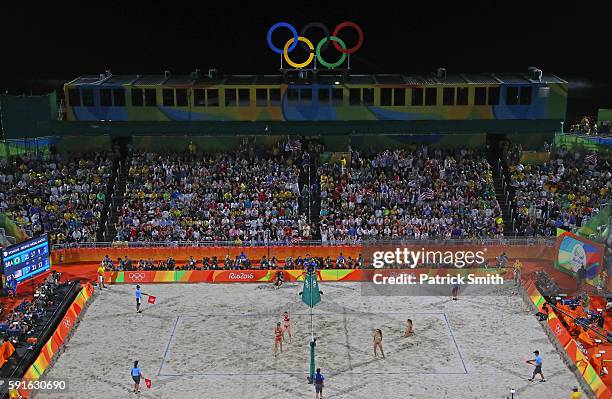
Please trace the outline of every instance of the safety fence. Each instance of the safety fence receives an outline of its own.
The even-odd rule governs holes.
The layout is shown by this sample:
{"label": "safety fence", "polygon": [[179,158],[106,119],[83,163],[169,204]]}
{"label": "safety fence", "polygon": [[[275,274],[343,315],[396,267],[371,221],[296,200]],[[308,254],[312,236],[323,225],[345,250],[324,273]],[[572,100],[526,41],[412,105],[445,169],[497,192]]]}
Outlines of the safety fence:
{"label": "safety fence", "polygon": [[[572,338],[555,313],[551,311],[548,315],[547,323],[550,330],[566,353],[576,366],[578,371],[582,376],[587,385],[592,389],[598,399],[612,399],[612,393],[602,380],[594,368],[588,360],[588,353],[580,343]],[[546,301],[542,295],[535,286],[534,282],[530,280],[526,283],[525,290],[538,311],[542,311],[542,307]]]}
{"label": "safety fence", "polygon": [[381,241],[351,245],[339,245],[331,246],[319,244],[282,246],[276,245],[247,247],[218,245],[214,246],[180,245],[128,247],[104,246],[74,246],[54,247],[52,253],[53,264],[89,262],[99,262],[107,255],[114,260],[128,256],[133,262],[142,259],[165,260],[171,257],[178,263],[193,257],[199,260],[216,257],[221,262],[227,256],[233,259],[238,256],[246,256],[249,260],[258,261],[265,256],[269,259],[275,257],[281,262],[290,257],[294,258],[308,256],[315,258],[325,258],[330,257],[335,260],[339,256],[357,258],[362,255],[365,261],[369,262],[368,256],[378,250],[390,251],[394,248],[403,248],[417,252],[454,252],[463,251],[482,252],[483,258],[492,265],[503,253],[509,258],[523,261],[553,261],[555,248],[553,240],[537,241],[523,239],[517,240],[424,241]]}
{"label": "safety fence", "polygon": [[124,241],[102,242],[81,242],[75,243],[53,244],[52,250],[87,248],[132,248],[181,247],[258,247],[281,246],[353,246],[376,245],[430,245],[434,244],[457,245],[475,244],[482,245],[532,246],[534,245],[555,246],[555,237],[509,237],[504,238],[462,239],[437,239],[415,240],[381,240],[377,239],[367,240],[336,240],[332,241],[312,240],[280,241],[246,241],[242,242],[232,241]]}
{"label": "safety fence", "polygon": [[[122,271],[105,273],[105,282],[110,283],[146,284],[157,283],[269,283],[275,280],[277,270],[195,270],[191,271]],[[496,274],[507,278],[513,276],[512,268],[476,269],[447,269],[420,268],[416,269],[369,269],[365,270],[359,269],[348,269],[316,270],[318,280],[323,282],[342,281],[349,282],[372,281],[375,273],[385,276],[408,275],[419,275],[426,274],[431,277],[436,276],[446,276],[448,272],[457,275],[464,275],[485,276],[489,274]],[[285,281],[303,281],[306,272],[302,270],[282,270]]]}

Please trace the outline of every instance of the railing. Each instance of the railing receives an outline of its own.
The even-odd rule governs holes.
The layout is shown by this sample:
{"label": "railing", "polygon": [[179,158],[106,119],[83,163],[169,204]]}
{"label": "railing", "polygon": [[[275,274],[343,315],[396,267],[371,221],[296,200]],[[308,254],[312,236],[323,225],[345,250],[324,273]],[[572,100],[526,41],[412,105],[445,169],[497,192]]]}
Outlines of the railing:
{"label": "railing", "polygon": [[65,249],[127,247],[127,248],[148,247],[256,247],[283,246],[368,246],[399,245],[403,246],[412,245],[490,245],[521,246],[542,245],[553,247],[555,243],[555,237],[514,237],[512,238],[457,239],[399,240],[336,240],[332,241],[306,240],[292,242],[282,241],[278,242],[272,241],[267,242],[253,241],[238,243],[234,241],[200,241],[134,242],[119,241],[111,242],[101,242],[54,244],[53,250]]}

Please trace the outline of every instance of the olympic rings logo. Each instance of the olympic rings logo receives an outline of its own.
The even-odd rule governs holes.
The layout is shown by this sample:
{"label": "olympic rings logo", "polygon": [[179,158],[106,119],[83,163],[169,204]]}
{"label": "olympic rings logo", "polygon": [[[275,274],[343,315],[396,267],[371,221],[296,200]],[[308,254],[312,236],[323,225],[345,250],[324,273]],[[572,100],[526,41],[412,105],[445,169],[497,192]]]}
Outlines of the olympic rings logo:
{"label": "olympic rings logo", "polygon": [[[353,54],[360,49],[363,43],[363,32],[360,26],[355,23],[350,21],[340,23],[336,26],[331,34],[329,30],[324,24],[317,22],[312,22],[304,26],[299,35],[295,27],[287,22],[279,22],[275,24],[268,30],[267,37],[267,41],[268,45],[272,51],[278,54],[282,54],[286,62],[291,66],[295,68],[303,68],[309,65],[316,56],[319,63],[324,66],[331,69],[336,68],[342,64],[346,59],[348,55]],[[272,42],[272,35],[277,28],[287,28],[291,33],[293,37],[288,40],[282,49],[275,46]],[[338,37],[339,33],[343,28],[354,28],[358,35],[358,40],[356,45],[347,49],[345,42]],[[309,55],[305,62],[299,63],[295,62],[289,58],[289,53],[293,51],[297,46],[299,42]],[[335,63],[328,62],[322,57],[321,52],[328,48],[330,42],[341,54],[340,59]],[[315,47],[311,41],[305,37],[307,32],[312,28],[316,28],[322,30],[325,36]]]}
{"label": "olympic rings logo", "polygon": [[67,317],[67,318],[63,320],[65,321],[63,323],[66,328],[70,328],[72,324],[72,323],[71,319]]}
{"label": "olympic rings logo", "polygon": [[141,281],[145,279],[145,273],[129,273],[128,276],[131,280],[137,281]]}

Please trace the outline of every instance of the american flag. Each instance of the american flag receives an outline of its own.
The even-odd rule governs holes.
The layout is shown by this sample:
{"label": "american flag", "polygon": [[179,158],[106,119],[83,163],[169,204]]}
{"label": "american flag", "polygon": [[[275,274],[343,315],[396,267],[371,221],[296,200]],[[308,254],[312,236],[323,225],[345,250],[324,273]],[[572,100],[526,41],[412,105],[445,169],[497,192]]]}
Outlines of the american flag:
{"label": "american flag", "polygon": [[422,190],[419,197],[420,201],[429,200],[433,200],[434,198],[434,192],[431,188],[427,188],[427,189]]}
{"label": "american flag", "polygon": [[301,150],[302,146],[301,140],[289,140],[286,145],[285,148],[286,151],[297,151]]}
{"label": "american flag", "polygon": [[594,154],[589,154],[585,156],[585,161],[594,165],[597,164],[597,154],[593,153]]}

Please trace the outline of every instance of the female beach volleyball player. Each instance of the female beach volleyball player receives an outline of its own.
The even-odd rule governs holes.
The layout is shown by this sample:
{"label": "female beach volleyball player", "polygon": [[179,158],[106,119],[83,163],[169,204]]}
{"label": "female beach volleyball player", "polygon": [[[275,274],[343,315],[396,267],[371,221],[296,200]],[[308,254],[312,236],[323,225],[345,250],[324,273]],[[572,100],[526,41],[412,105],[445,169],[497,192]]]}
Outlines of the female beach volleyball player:
{"label": "female beach volleyball player", "polygon": [[377,357],[377,348],[379,348],[383,358],[385,358],[385,357],[382,345],[382,331],[379,329],[375,329],[374,332],[374,356]]}
{"label": "female beach volleyball player", "polygon": [[138,361],[135,361],[133,367],[131,371],[131,375],[134,382],[134,388],[133,392],[137,394],[140,393],[140,388],[139,390],[140,382],[140,381],[143,376],[140,367],[138,367]]}
{"label": "female beach volleyball player", "polygon": [[274,285],[275,288],[277,289],[281,287],[283,283],[284,279],[284,275],[282,270],[277,270],[276,273]]}
{"label": "female beach volleyball player", "polygon": [[283,329],[281,326],[281,322],[277,322],[277,323],[276,327],[274,331],[275,335],[274,350],[274,356],[277,356],[278,349],[280,346],[280,351],[282,354],[282,345],[283,333]]}
{"label": "female beach volleyball player", "polygon": [[290,316],[289,311],[285,311],[283,317],[284,322],[283,335],[283,340],[284,338],[284,333],[287,332],[288,334],[289,339],[288,342],[291,343],[291,327]]}
{"label": "female beach volleyball player", "polygon": [[406,331],[405,332],[404,337],[409,337],[413,335],[414,335],[413,328],[413,323],[411,319],[407,319]]}

